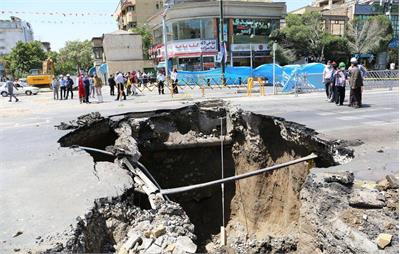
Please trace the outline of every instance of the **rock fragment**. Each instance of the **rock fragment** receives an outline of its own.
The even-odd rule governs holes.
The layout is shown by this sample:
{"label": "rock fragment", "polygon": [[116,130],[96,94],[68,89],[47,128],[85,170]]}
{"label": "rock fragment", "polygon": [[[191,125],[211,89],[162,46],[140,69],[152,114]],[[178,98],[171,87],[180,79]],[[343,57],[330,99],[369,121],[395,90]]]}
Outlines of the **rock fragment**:
{"label": "rock fragment", "polygon": [[354,180],[354,174],[351,172],[347,171],[345,172],[335,173],[331,173],[328,175],[324,177],[324,181],[329,183],[332,182],[337,182],[344,185],[348,185],[353,184]]}
{"label": "rock fragment", "polygon": [[376,191],[372,190],[355,190],[352,194],[349,199],[349,205],[353,207],[359,208],[370,209],[378,208],[382,208],[386,205],[385,198],[382,194]]}
{"label": "rock fragment", "polygon": [[383,249],[390,244],[392,239],[392,235],[383,233],[379,234],[376,240],[377,244],[379,248]]}
{"label": "rock fragment", "polygon": [[193,242],[190,238],[186,236],[183,236],[178,238],[176,244],[175,242],[175,247],[176,247],[173,252],[174,254],[183,253],[195,253],[197,249],[197,245],[193,243]]}
{"label": "rock fragment", "polygon": [[393,175],[386,175],[386,180],[387,180],[389,184],[389,188],[392,189],[398,189],[399,187],[399,182],[397,178]]}

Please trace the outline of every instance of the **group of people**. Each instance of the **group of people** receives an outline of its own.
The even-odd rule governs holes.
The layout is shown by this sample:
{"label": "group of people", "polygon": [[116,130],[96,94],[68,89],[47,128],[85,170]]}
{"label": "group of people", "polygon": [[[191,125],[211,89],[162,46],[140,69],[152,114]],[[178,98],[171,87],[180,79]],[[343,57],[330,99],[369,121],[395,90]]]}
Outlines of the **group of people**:
{"label": "group of people", "polygon": [[53,96],[54,100],[66,100],[69,98],[69,94],[71,94],[71,99],[73,99],[73,88],[74,82],[68,73],[66,76],[60,75],[59,77],[55,76],[53,78],[51,86],[53,91]]}
{"label": "group of people", "polygon": [[[166,78],[165,74],[163,70],[160,70],[157,76],[157,82],[159,95],[164,94],[164,89]],[[176,69],[174,69],[170,75],[171,82],[172,88],[172,93],[177,94],[178,94],[178,74]]]}
{"label": "group of people", "polygon": [[337,106],[343,106],[345,98],[345,93],[346,85],[348,85],[350,89],[349,106],[356,108],[360,108],[362,105],[362,99],[363,81],[367,74],[366,68],[359,64],[357,58],[351,58],[350,62],[351,66],[346,70],[346,64],[343,62],[339,63],[339,65],[334,61],[328,61],[326,66],[323,72],[323,81],[325,85],[327,100],[330,102],[335,102]]}

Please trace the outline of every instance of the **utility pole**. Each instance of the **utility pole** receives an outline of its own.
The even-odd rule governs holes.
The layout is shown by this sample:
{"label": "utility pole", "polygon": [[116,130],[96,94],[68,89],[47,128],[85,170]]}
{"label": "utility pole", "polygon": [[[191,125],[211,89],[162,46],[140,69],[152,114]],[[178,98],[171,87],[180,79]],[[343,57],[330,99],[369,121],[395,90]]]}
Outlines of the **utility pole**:
{"label": "utility pole", "polygon": [[275,73],[276,57],[275,58],[276,54],[276,49],[277,45],[275,41],[273,44],[273,82],[272,80],[273,84],[273,93],[275,96],[276,92],[275,78],[276,79]]}
{"label": "utility pole", "polygon": [[[220,8],[220,20],[219,24],[220,28],[219,34],[220,48],[220,52],[225,54],[222,56],[221,63],[221,84],[223,85],[225,84],[224,80],[225,81],[225,59],[226,49],[224,45],[224,21],[223,4],[223,0],[220,0],[219,6]],[[222,52],[222,48],[224,48],[224,52]]]}
{"label": "utility pole", "polygon": [[[169,8],[169,7],[168,3],[166,3],[164,12],[162,14],[162,23],[163,35],[164,53],[165,71],[165,84],[167,88],[169,88],[169,84],[168,61],[168,51],[167,38],[166,19],[167,12]],[[171,96],[173,96],[173,92],[171,92]]]}

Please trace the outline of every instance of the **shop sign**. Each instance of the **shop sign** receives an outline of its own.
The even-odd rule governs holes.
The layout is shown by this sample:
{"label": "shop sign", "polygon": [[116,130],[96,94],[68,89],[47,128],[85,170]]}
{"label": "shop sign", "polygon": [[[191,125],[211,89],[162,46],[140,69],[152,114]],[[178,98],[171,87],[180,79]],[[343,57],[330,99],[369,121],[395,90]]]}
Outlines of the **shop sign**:
{"label": "shop sign", "polygon": [[269,51],[268,45],[266,44],[231,44],[231,51],[234,52],[243,52],[256,51],[254,52],[261,51]]}
{"label": "shop sign", "polygon": [[266,19],[262,20],[244,19],[233,19],[233,26],[234,34],[237,35],[268,35],[277,24],[275,23],[278,21],[274,20]]}
{"label": "shop sign", "polygon": [[[192,54],[194,54],[199,53],[197,54],[206,53],[214,53],[218,52],[217,41],[215,40],[184,40],[186,41],[176,42],[172,42],[168,43],[168,55],[169,57],[173,57],[177,55]],[[153,51],[157,52],[155,54],[157,58],[163,58],[164,56],[164,46],[159,46],[161,47],[155,47],[154,46]]]}
{"label": "shop sign", "polygon": [[217,44],[216,40],[185,40],[187,41],[178,42],[174,42],[168,45],[168,49],[171,50],[174,54],[178,53],[210,53],[217,52]]}

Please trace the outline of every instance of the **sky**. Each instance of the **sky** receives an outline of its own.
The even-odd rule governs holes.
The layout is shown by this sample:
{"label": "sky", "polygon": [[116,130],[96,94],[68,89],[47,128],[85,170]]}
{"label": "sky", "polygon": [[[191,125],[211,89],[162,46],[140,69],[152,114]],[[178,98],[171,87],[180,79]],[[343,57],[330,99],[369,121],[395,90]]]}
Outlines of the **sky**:
{"label": "sky", "polygon": [[[117,30],[117,23],[112,16],[118,4],[119,0],[0,0],[0,20],[8,19],[12,16],[17,16],[31,24],[34,32],[34,39],[51,43],[51,49],[57,51],[64,46],[66,41],[73,40],[89,40],[93,37],[100,36],[104,33],[111,32]],[[288,11],[290,11],[309,4],[312,0],[286,0]]]}

